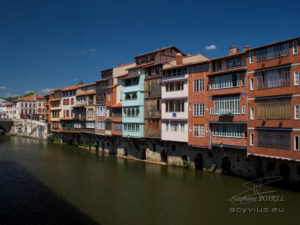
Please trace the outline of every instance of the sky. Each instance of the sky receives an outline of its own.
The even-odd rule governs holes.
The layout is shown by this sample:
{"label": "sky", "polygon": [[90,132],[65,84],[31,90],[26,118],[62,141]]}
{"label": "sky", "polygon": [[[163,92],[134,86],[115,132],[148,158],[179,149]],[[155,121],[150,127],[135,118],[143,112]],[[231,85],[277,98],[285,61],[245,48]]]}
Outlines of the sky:
{"label": "sky", "polygon": [[51,89],[62,87],[82,81],[88,83],[100,79],[100,71],[120,64],[132,62],[134,56],[166,46],[174,45],[185,53],[200,53],[210,58],[227,55],[229,46],[242,47],[248,45],[253,47],[298,36],[300,36],[300,0],[270,1],[233,1],[229,0],[217,1],[213,0],[207,1],[174,0],[170,1],[159,0],[143,1],[133,1],[129,0],[117,1],[113,0],[105,1],[81,0],[50,0],[0,0],[0,96],[5,97],[24,94],[29,91],[35,91],[42,94],[47,92]]}

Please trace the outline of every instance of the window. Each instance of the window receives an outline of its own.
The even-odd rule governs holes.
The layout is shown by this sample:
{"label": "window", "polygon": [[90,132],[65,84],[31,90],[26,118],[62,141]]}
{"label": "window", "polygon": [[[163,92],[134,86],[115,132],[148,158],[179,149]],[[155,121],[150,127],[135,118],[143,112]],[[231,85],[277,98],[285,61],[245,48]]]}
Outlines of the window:
{"label": "window", "polygon": [[241,124],[230,124],[224,123],[226,124],[214,124],[212,128],[214,135],[220,137],[241,138],[242,137],[243,137],[244,130],[247,128]]}
{"label": "window", "polygon": [[194,136],[199,137],[204,137],[205,135],[205,128],[203,124],[199,125],[200,124],[196,124],[192,127],[194,128],[194,133],[193,131]]}
{"label": "window", "polygon": [[295,108],[294,113],[294,117],[297,121],[298,120],[300,119],[300,105],[295,105],[294,108]]}
{"label": "window", "polygon": [[254,120],[254,107],[251,107],[250,110],[250,119],[253,120]]}
{"label": "window", "polygon": [[250,146],[254,146],[254,133],[250,133]]}
{"label": "window", "polygon": [[110,101],[110,94],[108,94],[108,101]]}
{"label": "window", "polygon": [[96,125],[97,129],[102,130],[106,129],[105,128],[105,122],[103,121],[97,121]]}
{"label": "window", "polygon": [[250,90],[254,90],[254,78],[250,78]]}
{"label": "window", "polygon": [[194,73],[208,71],[209,69],[209,63],[204,63],[206,64],[195,65],[188,67],[188,73]]}
{"label": "window", "polygon": [[229,68],[239,66],[241,65],[241,58],[234,58],[236,59],[231,59],[227,61],[227,67]]}
{"label": "window", "polygon": [[88,109],[88,118],[92,118],[93,116],[93,109]]}
{"label": "window", "polygon": [[210,110],[210,115],[213,115],[213,107],[211,107]]}
{"label": "window", "polygon": [[245,85],[245,78],[244,77],[241,79],[242,83],[242,87],[246,86]]}
{"label": "window", "polygon": [[257,145],[261,147],[279,148],[286,149],[290,149],[290,132],[286,131],[258,131],[258,138]]}
{"label": "window", "polygon": [[258,62],[262,61],[276,58],[284,56],[288,56],[289,54],[289,42],[277,45],[274,45],[266,48],[258,49],[256,52],[256,58],[257,62]]}
{"label": "window", "polygon": [[293,54],[298,54],[298,40],[294,40],[293,43]]}
{"label": "window", "polygon": [[74,103],[74,98],[72,98],[71,101],[71,105],[75,104]]}
{"label": "window", "polygon": [[299,85],[299,71],[294,71],[294,85],[297,86]]}
{"label": "window", "polygon": [[242,114],[245,114],[245,106],[242,106]]}
{"label": "window", "polygon": [[254,58],[253,51],[250,51],[249,54],[249,62],[251,65],[254,61]]}
{"label": "window", "polygon": [[139,108],[137,107],[124,107],[123,110],[123,116],[126,117],[136,117],[140,115]]}
{"label": "window", "polygon": [[116,131],[122,131],[122,124],[120,123],[114,123],[113,126],[113,130]]}
{"label": "window", "polygon": [[290,119],[291,117],[291,104],[289,99],[283,98],[273,98],[269,99],[263,100],[257,102],[257,119],[264,119],[262,120],[271,119]]}
{"label": "window", "polygon": [[172,69],[163,71],[163,78],[172,77],[180,76],[184,76],[187,72],[187,68],[180,68],[178,69]]}
{"label": "window", "polygon": [[215,115],[221,115],[236,114],[240,114],[240,97],[238,96],[235,96],[231,97],[218,97],[214,99],[214,103]]}
{"label": "window", "polygon": [[97,110],[97,116],[101,116],[101,117],[105,116],[106,111],[105,110],[105,106],[100,107],[102,106],[98,107]]}
{"label": "window", "polygon": [[240,74],[236,73],[238,74],[232,74],[219,76],[215,76],[213,79],[213,89],[222,89],[226,88],[239,87],[240,85]]}
{"label": "window", "polygon": [[281,87],[290,85],[290,74],[289,70],[285,69],[280,69],[282,70],[270,70],[263,72],[261,72],[257,73],[257,87],[258,89],[269,88]]}
{"label": "window", "polygon": [[184,83],[182,82],[176,82],[172,83],[166,83],[165,88],[166,86],[166,91],[169,92],[174,91],[178,91],[183,90],[184,86]]}
{"label": "window", "polygon": [[204,91],[204,79],[200,79],[198,80],[194,80],[194,87],[193,91],[196,92]]}
{"label": "window", "polygon": [[299,136],[294,136],[294,150],[299,150]]}
{"label": "window", "polygon": [[166,108],[166,112],[184,112],[184,100],[167,100],[166,102],[165,100]]}
{"label": "window", "polygon": [[193,107],[194,108],[193,113],[194,116],[204,116],[205,114],[205,108],[204,104],[194,104]]}

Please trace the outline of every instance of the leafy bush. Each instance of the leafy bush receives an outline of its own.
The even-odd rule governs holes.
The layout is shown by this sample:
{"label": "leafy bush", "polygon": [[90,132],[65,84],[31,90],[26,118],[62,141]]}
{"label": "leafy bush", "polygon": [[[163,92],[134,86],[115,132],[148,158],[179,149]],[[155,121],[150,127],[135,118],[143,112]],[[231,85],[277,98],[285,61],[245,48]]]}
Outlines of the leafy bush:
{"label": "leafy bush", "polygon": [[75,139],[73,143],[75,146],[79,146],[79,142]]}
{"label": "leafy bush", "polygon": [[50,134],[47,139],[48,143],[54,143],[55,142],[55,138],[53,134]]}
{"label": "leafy bush", "polygon": [[189,161],[185,160],[183,160],[183,163],[184,167],[191,168],[193,167],[193,163]]}

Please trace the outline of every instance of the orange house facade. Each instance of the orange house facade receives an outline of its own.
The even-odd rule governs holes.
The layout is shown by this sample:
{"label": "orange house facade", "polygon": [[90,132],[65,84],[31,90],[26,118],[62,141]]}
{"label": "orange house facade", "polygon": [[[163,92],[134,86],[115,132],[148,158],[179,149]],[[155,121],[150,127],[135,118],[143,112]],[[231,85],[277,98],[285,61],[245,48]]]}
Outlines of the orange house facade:
{"label": "orange house facade", "polygon": [[188,103],[189,107],[188,118],[188,124],[189,128],[188,132],[188,145],[193,147],[202,148],[209,148],[209,125],[208,121],[209,113],[209,105],[207,85],[208,83],[209,65],[209,59],[205,62],[195,64],[188,67]]}
{"label": "orange house facade", "polygon": [[221,148],[242,149],[246,150],[247,144],[247,93],[246,72],[247,68],[246,59],[246,50],[249,48],[245,47],[242,52],[236,47],[230,47],[228,56],[217,58],[211,60],[210,71],[208,78],[208,99],[209,103],[208,108],[209,114],[208,118],[210,129],[210,148]]}
{"label": "orange house facade", "polygon": [[300,37],[274,43],[251,49],[247,52],[248,75],[249,79],[248,112],[249,116],[248,125],[248,155],[267,157],[300,161],[299,143],[300,131],[300,88],[299,84],[300,62],[299,45]]}

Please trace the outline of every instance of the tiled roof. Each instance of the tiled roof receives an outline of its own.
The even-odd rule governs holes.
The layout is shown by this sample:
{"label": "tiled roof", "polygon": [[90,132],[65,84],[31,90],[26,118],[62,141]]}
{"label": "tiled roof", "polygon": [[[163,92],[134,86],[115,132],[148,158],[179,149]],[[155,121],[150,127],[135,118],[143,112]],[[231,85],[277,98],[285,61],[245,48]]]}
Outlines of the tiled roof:
{"label": "tiled roof", "polygon": [[133,67],[127,69],[127,70],[134,69],[146,66],[153,65],[154,65],[154,62],[149,62],[141,64],[140,64]]}
{"label": "tiled roof", "polygon": [[13,102],[26,101],[35,101],[36,100],[34,96],[35,95],[29,95],[31,96],[22,97],[12,101],[15,101]]}
{"label": "tiled roof", "polygon": [[82,86],[84,84],[79,83],[78,84],[74,84],[66,87],[61,88],[60,90],[63,91],[74,90]]}
{"label": "tiled roof", "polygon": [[133,58],[136,58],[147,55],[155,53],[161,51],[168,49],[174,48],[175,49],[180,52],[184,55],[185,54],[176,47],[174,46],[168,46],[170,47],[165,47],[152,51],[138,55]]}
{"label": "tiled roof", "polygon": [[169,62],[163,65],[163,69],[167,69],[179,67],[190,65],[206,62],[210,61],[209,60],[208,58],[199,53],[198,54],[187,56],[183,56],[182,58],[183,62],[184,63],[180,65],[176,65],[176,59]]}
{"label": "tiled roof", "polygon": [[91,82],[93,83],[84,84],[80,86],[80,88],[85,87],[92,86],[96,84],[95,82]]}

